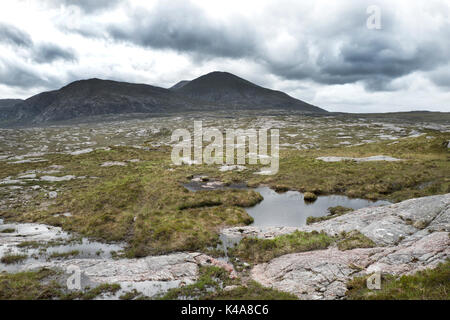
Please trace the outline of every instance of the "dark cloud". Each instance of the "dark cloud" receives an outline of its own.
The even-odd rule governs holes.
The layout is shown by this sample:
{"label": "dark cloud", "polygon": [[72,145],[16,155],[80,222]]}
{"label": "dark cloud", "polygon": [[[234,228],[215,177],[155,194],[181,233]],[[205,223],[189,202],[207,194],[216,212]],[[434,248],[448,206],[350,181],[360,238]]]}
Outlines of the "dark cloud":
{"label": "dark cloud", "polygon": [[[425,39],[417,40],[414,35],[400,30],[401,22],[396,20],[395,15],[386,8],[382,12],[382,29],[376,30],[366,28],[365,21],[361,19],[361,7],[352,7],[343,12],[337,21],[324,30],[315,30],[306,36],[309,41],[296,49],[299,54],[283,61],[279,61],[264,57],[264,63],[271,72],[286,79],[297,80],[309,79],[321,84],[329,85],[355,83],[362,83],[368,91],[390,91],[396,89],[390,84],[397,78],[419,71],[429,71],[447,62],[450,54],[450,38],[445,36],[443,29],[437,30]],[[309,52],[318,52],[317,56],[312,57]],[[447,27],[450,31],[450,22]]]}
{"label": "dark cloud", "polygon": [[256,35],[246,22],[242,20],[234,20],[229,23],[219,22],[210,18],[198,7],[186,1],[160,1],[151,11],[141,10],[131,12],[127,23],[107,26],[107,32],[110,37],[116,40],[130,42],[141,46],[162,49],[170,49],[202,56],[206,58],[211,57],[231,57],[235,58],[254,55],[257,41]]}
{"label": "dark cloud", "polygon": [[0,61],[0,83],[8,86],[24,88],[25,89],[35,87],[42,87],[51,86],[55,83],[56,79],[50,79],[41,77],[37,72],[29,68],[24,65],[17,64],[10,61],[6,62],[4,61]]}
{"label": "dark cloud", "polygon": [[[255,15],[239,15],[237,11],[222,16],[214,17],[206,12],[203,8],[188,0],[157,1],[149,9],[123,5],[125,19],[115,23],[97,19],[95,13],[112,10],[126,0],[44,0],[54,7],[77,7],[67,13],[72,19],[55,20],[60,31],[77,33],[81,37],[99,38],[112,47],[116,43],[126,43],[145,48],[173,50],[190,56],[193,69],[215,58],[228,58],[236,64],[252,64],[262,66],[261,78],[274,75],[283,80],[306,80],[325,85],[362,83],[368,91],[393,91],[399,89],[397,79],[417,72],[440,86],[446,87],[450,82],[447,69],[442,67],[449,64],[450,50],[450,9],[447,5],[424,6],[428,11],[423,15],[418,11],[422,6],[397,6],[386,0],[379,0],[382,11],[382,30],[371,30],[366,27],[366,7],[371,4],[372,0],[352,1],[342,1],[327,8],[322,4],[279,0],[261,10],[255,10]],[[28,49],[27,62],[43,64],[59,60],[73,62],[79,60],[74,50],[50,43],[34,43],[28,34],[13,26],[0,23],[0,42]],[[31,82],[39,83],[45,81],[26,68],[15,66],[12,70],[16,76],[10,81],[16,85],[22,80],[27,87]],[[413,23],[425,25],[427,34],[415,34],[413,30],[421,30]],[[406,15],[411,12],[423,19],[407,19]]]}
{"label": "dark cloud", "polygon": [[0,23],[0,42],[18,46],[28,47],[32,46],[33,43],[29,35],[25,32],[11,25],[3,23]]}
{"label": "dark cloud", "polygon": [[73,50],[71,49],[62,48],[54,44],[50,43],[43,43],[35,46],[32,59],[38,63],[50,63],[57,60],[61,60],[72,61],[72,62],[77,61],[77,57]]}
{"label": "dark cloud", "polygon": [[[84,36],[108,38],[113,41],[128,42],[139,46],[160,49],[169,49],[191,55],[196,63],[201,63],[202,59],[221,58],[246,58],[263,65],[273,74],[289,80],[310,80],[322,84],[334,84],[363,83],[369,91],[393,90],[390,84],[393,80],[417,71],[427,71],[437,67],[448,60],[450,44],[449,38],[443,37],[442,30],[435,31],[429,41],[419,41],[399,28],[402,24],[391,7],[383,5],[382,30],[371,30],[366,27],[367,14],[366,9],[369,2],[363,1],[357,4],[343,5],[335,15],[328,17],[328,22],[309,21],[313,25],[303,25],[302,19],[308,12],[298,10],[298,19],[285,23],[281,17],[296,11],[296,7],[282,1],[277,9],[280,18],[267,21],[267,25],[277,24],[294,39],[287,50],[282,47],[278,48],[279,52],[270,52],[272,35],[262,32],[263,25],[255,25],[241,16],[235,16],[227,20],[216,20],[209,17],[202,9],[191,2],[177,1],[158,1],[151,10],[137,9],[128,12],[128,20],[122,23],[93,27],[88,25],[71,30]],[[296,24],[304,27],[296,29]]]}
{"label": "dark cloud", "polygon": [[116,7],[120,3],[124,0],[44,0],[49,4],[53,6],[67,6],[65,7],[73,6],[77,7],[86,13],[97,13],[97,12],[109,9]]}

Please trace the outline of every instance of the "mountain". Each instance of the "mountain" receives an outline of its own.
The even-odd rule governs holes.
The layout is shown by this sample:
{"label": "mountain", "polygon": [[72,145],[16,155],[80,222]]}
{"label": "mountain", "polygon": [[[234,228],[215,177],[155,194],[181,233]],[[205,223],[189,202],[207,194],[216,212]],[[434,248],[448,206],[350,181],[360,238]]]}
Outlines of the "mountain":
{"label": "mountain", "polygon": [[80,80],[71,83],[58,90],[43,92],[27,99],[13,102],[5,102],[0,113],[0,123],[17,124],[43,123],[93,117],[93,116],[134,114],[138,113],[155,114],[164,114],[194,111],[234,110],[285,109],[306,112],[322,113],[326,111],[289,96],[285,93],[264,88],[229,73],[221,72],[213,72],[190,81],[183,80],[169,89],[148,85],[97,79]]}
{"label": "mountain", "polygon": [[167,111],[182,110],[190,110],[194,104],[166,89],[144,84],[135,84],[108,80],[90,79],[76,81],[58,90],[40,93],[25,100],[6,110],[8,119],[16,122],[25,123],[30,122],[34,123],[67,120],[98,115],[113,114],[146,113],[163,113]]}
{"label": "mountain", "polygon": [[175,90],[179,89],[191,81],[185,80],[183,80],[179,82],[173,86],[168,89],[173,90]]}
{"label": "mountain", "polygon": [[11,107],[23,101],[22,99],[0,99],[0,109],[2,108],[6,108]]}
{"label": "mountain", "polygon": [[323,113],[327,111],[292,97],[283,92],[269,89],[260,86],[227,72],[221,72],[215,71],[188,82],[182,81],[171,88],[171,90],[188,97],[201,101],[206,101],[209,103],[219,104],[237,109],[291,109],[308,112]]}

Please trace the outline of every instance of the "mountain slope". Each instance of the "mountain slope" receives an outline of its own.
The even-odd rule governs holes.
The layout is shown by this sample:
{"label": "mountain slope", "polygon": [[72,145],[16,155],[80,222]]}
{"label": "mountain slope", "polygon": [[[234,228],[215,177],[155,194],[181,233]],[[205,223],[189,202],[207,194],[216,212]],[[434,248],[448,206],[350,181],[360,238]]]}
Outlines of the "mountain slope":
{"label": "mountain slope", "polygon": [[194,99],[205,101],[209,103],[220,104],[237,109],[268,109],[272,108],[293,109],[308,112],[315,112],[322,113],[327,111],[294,98],[280,91],[271,90],[257,85],[230,73],[214,71],[186,83],[178,84],[171,88],[171,90]]}
{"label": "mountain slope", "polygon": [[147,85],[96,79],[76,81],[58,90],[41,93],[31,97],[9,109],[8,119],[18,122],[31,122],[35,123],[53,121],[66,120],[97,115],[112,114],[143,113],[150,113],[180,110],[188,110],[194,105],[168,90],[158,87]]}
{"label": "mountain slope", "polygon": [[176,84],[168,89],[170,90],[174,90],[174,91],[181,88],[182,87],[190,82],[191,81],[185,80],[181,80],[183,81],[180,81]]}
{"label": "mountain slope", "polygon": [[22,99],[0,99],[0,108],[6,108],[11,107],[23,101]]}

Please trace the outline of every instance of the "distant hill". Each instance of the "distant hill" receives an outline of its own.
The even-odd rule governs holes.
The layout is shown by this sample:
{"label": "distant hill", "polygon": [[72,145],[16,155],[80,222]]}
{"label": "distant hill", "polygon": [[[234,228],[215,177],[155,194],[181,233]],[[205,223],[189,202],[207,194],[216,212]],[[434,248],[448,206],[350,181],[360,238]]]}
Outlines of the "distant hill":
{"label": "distant hill", "polygon": [[173,86],[168,89],[173,90],[175,90],[179,89],[191,81],[185,80],[183,80],[179,82]]}
{"label": "distant hill", "polygon": [[4,108],[11,107],[23,101],[22,99],[0,99],[0,108]]}
{"label": "distant hill", "polygon": [[9,108],[7,118],[12,121],[24,123],[30,122],[35,123],[54,121],[67,120],[98,115],[111,114],[148,113],[164,112],[168,110],[188,110],[194,105],[173,94],[170,90],[144,84],[135,84],[108,80],[90,79],[76,81],[58,90],[45,92],[33,96],[17,104],[13,108]]}
{"label": "distant hill", "polygon": [[58,121],[63,121],[102,115],[120,115],[140,113],[151,114],[164,114],[195,111],[263,109],[287,109],[310,113],[322,113],[326,111],[289,96],[285,93],[264,88],[229,73],[221,72],[214,72],[190,81],[183,80],[169,89],[143,84],[128,83],[109,80],[93,79],[75,81],[57,90],[40,93],[25,100],[17,100],[13,102],[5,102],[0,113],[0,123],[7,124],[35,124]]}
{"label": "distant hill", "polygon": [[308,112],[323,113],[327,111],[292,97],[283,92],[269,89],[260,86],[227,72],[221,72],[215,71],[190,81],[182,81],[171,88],[171,90],[188,97],[205,102],[224,105],[228,108],[232,107],[235,109],[270,109],[274,108],[291,109]]}

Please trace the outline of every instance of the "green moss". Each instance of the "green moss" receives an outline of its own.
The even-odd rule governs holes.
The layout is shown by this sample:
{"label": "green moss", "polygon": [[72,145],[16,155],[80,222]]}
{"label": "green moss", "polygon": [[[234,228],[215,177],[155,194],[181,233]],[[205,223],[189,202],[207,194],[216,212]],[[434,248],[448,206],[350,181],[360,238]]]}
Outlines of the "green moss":
{"label": "green moss", "polygon": [[231,255],[252,263],[256,263],[265,262],[282,255],[290,253],[324,249],[334,242],[334,239],[325,233],[321,232],[305,232],[295,231],[293,233],[279,236],[272,239],[244,238],[235,248],[229,249],[229,255]]}
{"label": "green moss", "polygon": [[347,299],[356,300],[367,299],[372,300],[450,300],[450,262],[448,261],[439,265],[434,269],[429,269],[418,272],[412,275],[405,275],[400,277],[396,277],[391,275],[382,275],[381,290],[368,290],[366,284],[367,277],[358,277],[353,279],[347,284],[348,290],[346,295]]}

